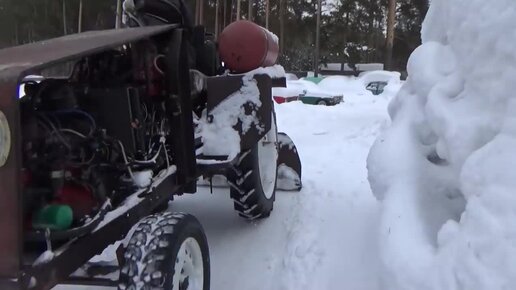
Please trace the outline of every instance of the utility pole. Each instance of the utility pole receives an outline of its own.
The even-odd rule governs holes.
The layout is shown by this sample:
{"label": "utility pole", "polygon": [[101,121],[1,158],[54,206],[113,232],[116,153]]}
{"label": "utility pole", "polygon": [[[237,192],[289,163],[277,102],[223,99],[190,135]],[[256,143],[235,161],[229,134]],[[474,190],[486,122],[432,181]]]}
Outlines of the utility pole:
{"label": "utility pole", "polygon": [[386,50],[385,69],[387,70],[391,70],[393,69],[392,65],[392,61],[393,49],[395,29],[396,7],[396,0],[389,0],[388,6],[387,29]]}
{"label": "utility pole", "polygon": [[[116,29],[120,29],[121,28],[122,20],[122,2],[121,0],[117,0],[116,18],[115,27]],[[81,1],[82,3],[82,0]]]}
{"label": "utility pole", "polygon": [[319,72],[319,68],[320,48],[320,28],[321,8],[321,0],[318,0],[317,5],[317,10],[316,31],[316,47],[315,56],[314,67],[314,76],[318,78]]}
{"label": "utility pole", "polygon": [[81,33],[82,31],[82,25],[83,9],[83,0],[79,0],[79,4],[78,21],[78,33]]}

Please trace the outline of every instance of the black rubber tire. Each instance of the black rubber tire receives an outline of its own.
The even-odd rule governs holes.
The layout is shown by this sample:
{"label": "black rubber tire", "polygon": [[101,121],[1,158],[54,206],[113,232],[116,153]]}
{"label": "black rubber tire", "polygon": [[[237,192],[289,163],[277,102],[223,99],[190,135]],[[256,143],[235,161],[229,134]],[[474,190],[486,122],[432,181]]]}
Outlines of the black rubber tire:
{"label": "black rubber tire", "polygon": [[317,105],[326,106],[328,106],[328,102],[324,100],[320,99],[319,101],[318,99]]}
{"label": "black rubber tire", "polygon": [[[210,262],[208,245],[204,231],[198,220],[192,215],[180,213],[163,212],[151,215],[142,220],[135,226],[125,251],[123,260],[120,266],[119,290],[154,289],[159,290],[168,290],[172,289],[174,272],[174,267],[178,252],[183,242],[188,238],[194,238],[200,247],[202,255],[203,273],[203,290],[210,290]],[[138,265],[144,265],[144,267],[138,268]]]}
{"label": "black rubber tire", "polygon": [[[256,144],[252,149],[242,153],[237,163],[233,168],[229,170],[227,177],[230,188],[230,195],[234,202],[234,208],[240,216],[248,220],[252,220],[269,217],[273,209],[275,199],[277,172],[277,166],[273,166],[276,170],[274,182],[273,192],[270,198],[267,198],[264,192],[260,175],[258,147],[261,144]],[[274,129],[277,138],[277,132],[275,124],[275,118],[273,118],[274,125]],[[272,161],[275,165],[277,160]]]}

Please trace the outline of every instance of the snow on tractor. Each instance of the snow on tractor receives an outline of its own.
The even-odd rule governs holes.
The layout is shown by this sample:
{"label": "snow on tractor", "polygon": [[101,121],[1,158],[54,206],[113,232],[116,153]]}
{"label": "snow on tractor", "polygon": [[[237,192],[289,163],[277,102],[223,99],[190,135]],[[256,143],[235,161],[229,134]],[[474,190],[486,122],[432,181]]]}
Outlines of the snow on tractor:
{"label": "snow on tractor", "polygon": [[[224,176],[230,185],[230,196],[239,215],[250,220],[268,217],[272,211],[276,188],[297,189],[301,188],[301,167],[295,146],[286,134],[277,134],[271,87],[285,85],[284,70],[275,64],[278,50],[277,39],[263,28],[248,22],[235,22],[221,34],[218,44],[202,27],[192,27],[188,13],[180,0],[142,1],[126,1],[124,7],[125,29],[89,32],[6,49],[0,52],[0,289],[50,289],[58,284],[95,285],[115,286],[119,289],[209,289],[210,270],[207,240],[199,221],[190,214],[166,212],[168,202],[178,195],[196,192],[198,179],[211,180],[211,176]],[[95,262],[94,258],[110,245],[116,245],[117,263]],[[51,72],[71,68],[66,77],[56,77]],[[27,78],[28,75],[44,75],[44,78]],[[24,93],[17,93],[21,83]]]}

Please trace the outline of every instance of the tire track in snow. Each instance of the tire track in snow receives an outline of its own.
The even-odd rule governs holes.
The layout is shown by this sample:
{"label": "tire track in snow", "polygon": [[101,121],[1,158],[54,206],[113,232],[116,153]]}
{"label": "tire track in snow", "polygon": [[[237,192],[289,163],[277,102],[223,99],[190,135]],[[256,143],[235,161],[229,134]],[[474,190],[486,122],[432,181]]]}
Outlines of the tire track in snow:
{"label": "tire track in snow", "polygon": [[313,279],[306,273],[313,273],[321,262],[325,254],[321,246],[318,242],[320,235],[320,231],[315,222],[318,218],[316,214],[319,210],[321,198],[314,198],[310,195],[316,194],[315,185],[311,182],[307,182],[296,198],[295,203],[291,206],[292,210],[292,216],[287,227],[287,244],[285,248],[283,259],[280,269],[276,274],[276,281],[280,281],[279,289],[284,290],[313,289]]}
{"label": "tire track in snow", "polygon": [[[378,262],[374,250],[376,246],[375,241],[377,202],[373,197],[367,181],[366,159],[370,147],[381,130],[388,122],[384,110],[362,106],[355,106],[352,111],[345,107],[339,108],[346,112],[337,111],[333,116],[325,112],[319,115],[318,108],[306,107],[296,108],[301,116],[318,114],[313,117],[317,122],[307,123],[305,119],[282,118],[289,132],[296,144],[302,158],[304,188],[295,199],[291,215],[285,227],[288,233],[282,264],[276,270],[274,281],[279,281],[279,287],[271,289],[292,290],[324,290],[328,289],[374,290],[379,289],[376,270]],[[294,127],[292,123],[305,123]]]}

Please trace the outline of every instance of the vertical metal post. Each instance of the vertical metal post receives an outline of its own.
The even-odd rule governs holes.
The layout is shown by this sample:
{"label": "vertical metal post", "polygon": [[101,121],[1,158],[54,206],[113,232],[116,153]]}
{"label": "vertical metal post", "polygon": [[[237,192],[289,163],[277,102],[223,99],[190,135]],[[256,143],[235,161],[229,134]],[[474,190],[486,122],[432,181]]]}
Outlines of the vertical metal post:
{"label": "vertical metal post", "polygon": [[317,5],[317,11],[316,32],[316,49],[315,53],[314,70],[314,76],[318,78],[319,72],[319,68],[320,48],[320,28],[321,8],[321,0],[318,0]]}

